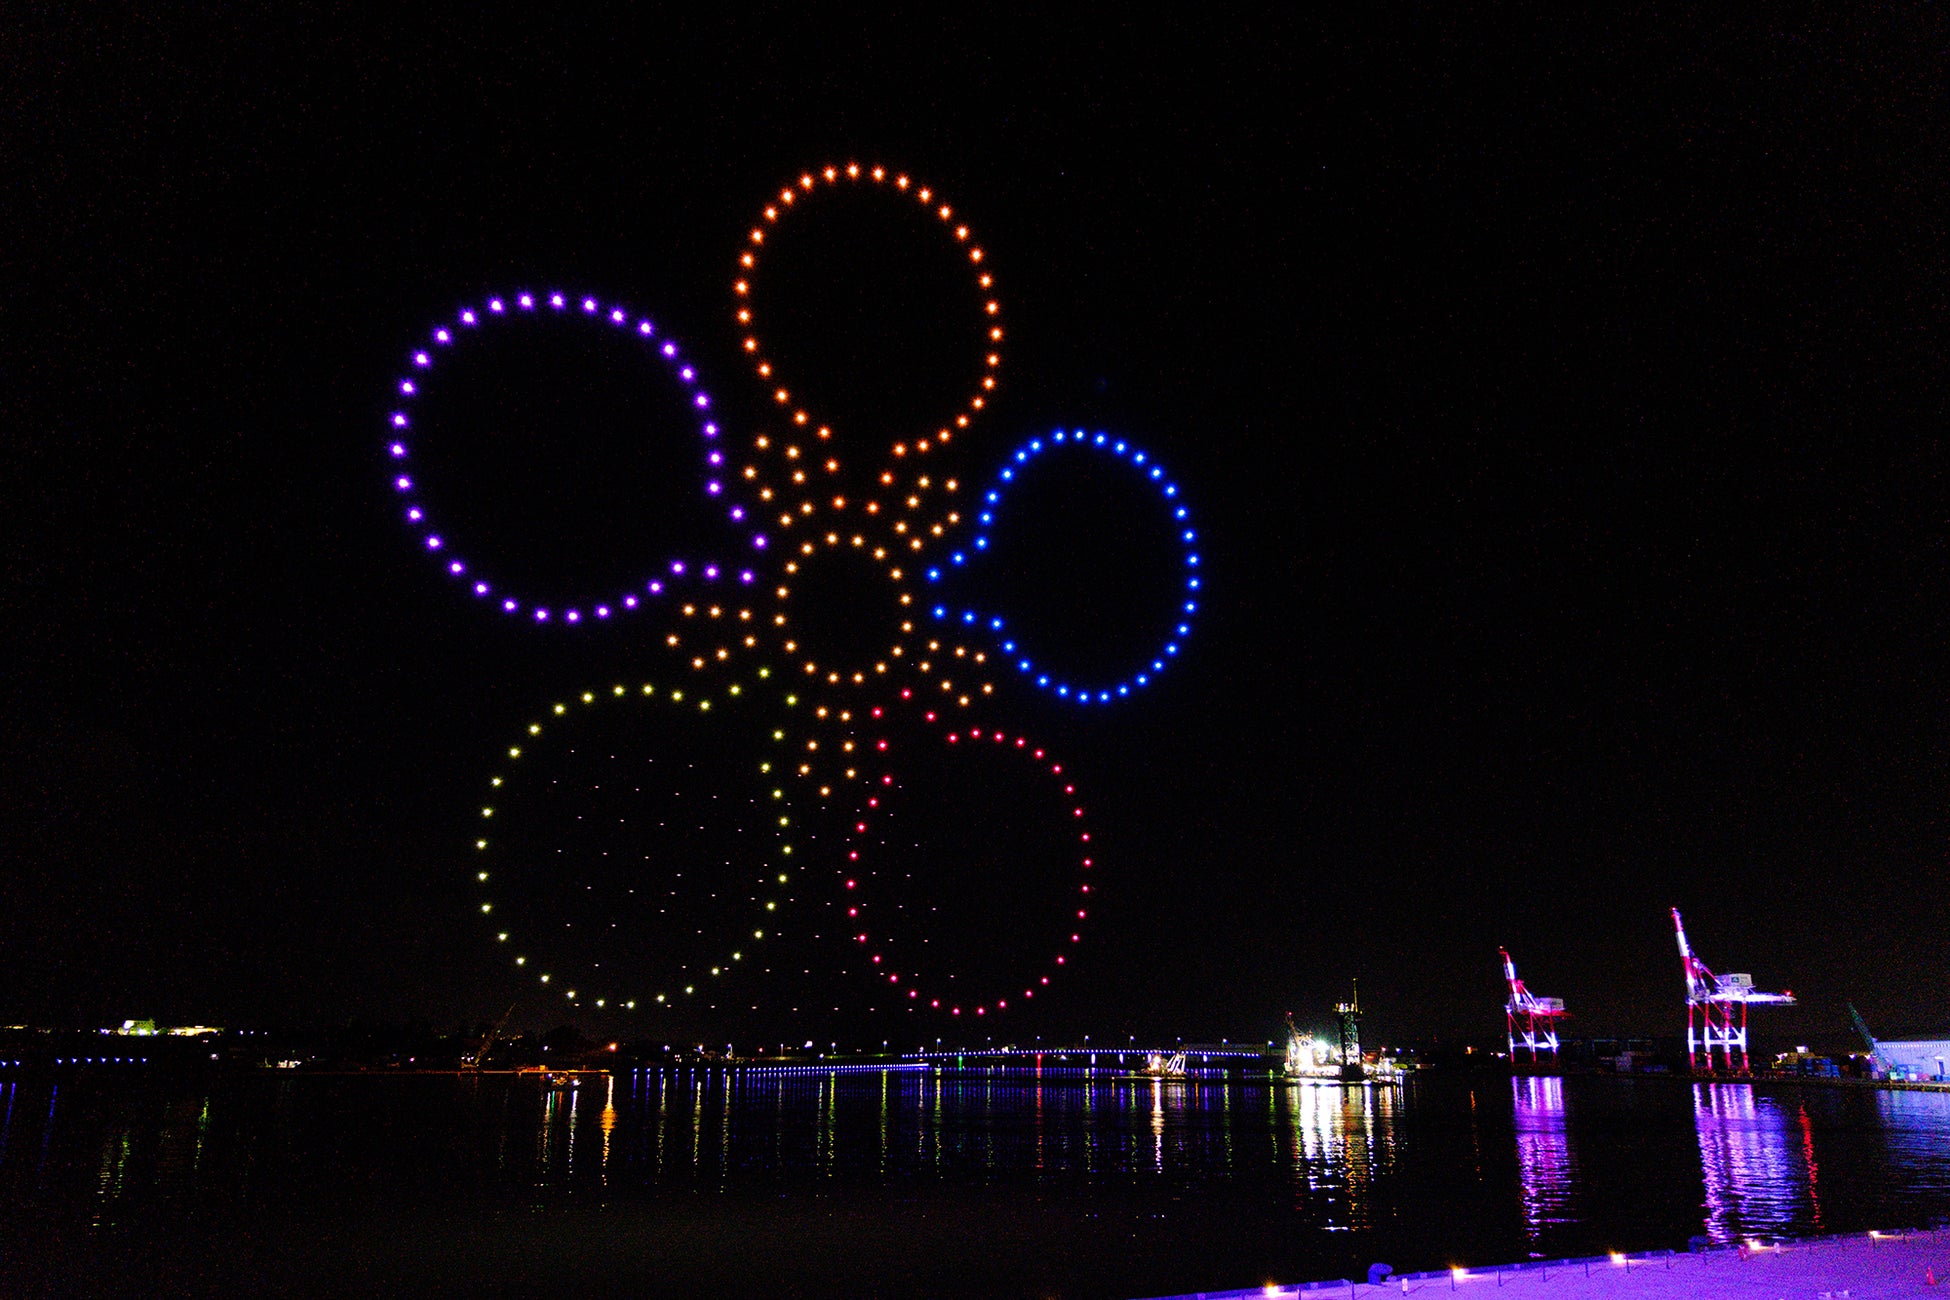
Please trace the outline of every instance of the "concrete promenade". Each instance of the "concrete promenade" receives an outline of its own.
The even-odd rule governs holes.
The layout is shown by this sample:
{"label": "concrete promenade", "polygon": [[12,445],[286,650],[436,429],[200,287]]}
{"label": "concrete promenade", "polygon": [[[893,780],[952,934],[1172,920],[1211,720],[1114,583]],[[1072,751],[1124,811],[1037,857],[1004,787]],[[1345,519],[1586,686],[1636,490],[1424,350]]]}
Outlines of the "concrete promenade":
{"label": "concrete promenade", "polygon": [[1428,1300],[1450,1293],[1546,1300],[1643,1300],[1686,1297],[1716,1300],[1879,1300],[1889,1297],[1950,1297],[1950,1230],[1821,1237],[1756,1246],[1717,1248],[1699,1253],[1654,1253],[1549,1261],[1391,1277],[1381,1284],[1338,1281],[1196,1293],[1159,1300],[1241,1300],[1286,1297],[1326,1300],[1339,1295],[1361,1300],[1388,1295],[1423,1295]]}

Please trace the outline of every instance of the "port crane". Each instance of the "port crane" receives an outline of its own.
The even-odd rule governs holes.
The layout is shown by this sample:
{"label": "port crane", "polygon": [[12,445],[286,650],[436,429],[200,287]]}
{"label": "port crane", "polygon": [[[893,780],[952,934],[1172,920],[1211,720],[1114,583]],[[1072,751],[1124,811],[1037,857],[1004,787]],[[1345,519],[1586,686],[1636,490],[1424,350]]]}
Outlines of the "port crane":
{"label": "port crane", "polygon": [[1319,1077],[1331,1074],[1337,1076],[1337,1063],[1332,1062],[1333,1050],[1325,1044],[1317,1042],[1311,1033],[1301,1033],[1295,1025],[1293,1016],[1290,1012],[1285,1016],[1288,1035],[1284,1072],[1288,1078]]}
{"label": "port crane", "polygon": [[1537,1064],[1539,1051],[1548,1051],[1556,1058],[1560,1048],[1555,1026],[1556,1021],[1568,1015],[1562,999],[1535,995],[1529,992],[1517,972],[1508,950],[1500,948],[1504,976],[1509,988],[1509,998],[1506,1004],[1506,1041],[1512,1062],[1516,1061],[1515,1050],[1519,1044],[1527,1048],[1532,1065]]}
{"label": "port crane", "polygon": [[1853,1025],[1861,1037],[1866,1041],[1871,1055],[1872,1066],[1875,1070],[1886,1074],[1898,1069],[1896,1062],[1886,1054],[1864,1019],[1850,1001],[1846,1006]]}
{"label": "port crane", "polygon": [[1790,992],[1772,993],[1755,991],[1751,974],[1714,975],[1691,950],[1678,908],[1671,909],[1687,984],[1687,1042],[1689,1071],[1698,1069],[1697,1055],[1703,1051],[1707,1073],[1715,1072],[1715,1052],[1719,1053],[1727,1073],[1749,1074],[1747,1008],[1753,1004],[1791,1005],[1796,1001]]}
{"label": "port crane", "polygon": [[478,1071],[485,1066],[488,1055],[496,1041],[502,1034],[515,1009],[516,1004],[511,1003],[500,1019],[488,1032],[475,1052],[471,1062],[471,1069]]}

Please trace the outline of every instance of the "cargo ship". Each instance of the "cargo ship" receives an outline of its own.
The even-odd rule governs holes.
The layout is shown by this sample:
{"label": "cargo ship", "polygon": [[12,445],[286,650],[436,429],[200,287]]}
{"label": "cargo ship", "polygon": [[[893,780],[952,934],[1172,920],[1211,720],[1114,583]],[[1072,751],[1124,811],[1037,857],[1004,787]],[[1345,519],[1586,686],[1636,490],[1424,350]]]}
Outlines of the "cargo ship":
{"label": "cargo ship", "polygon": [[1404,1071],[1392,1059],[1379,1054],[1370,1062],[1360,1048],[1358,986],[1350,1000],[1336,1005],[1335,1012],[1338,1026],[1337,1043],[1298,1030],[1291,1013],[1287,1014],[1288,1042],[1281,1074],[1289,1081],[1299,1083],[1377,1085],[1400,1085]]}

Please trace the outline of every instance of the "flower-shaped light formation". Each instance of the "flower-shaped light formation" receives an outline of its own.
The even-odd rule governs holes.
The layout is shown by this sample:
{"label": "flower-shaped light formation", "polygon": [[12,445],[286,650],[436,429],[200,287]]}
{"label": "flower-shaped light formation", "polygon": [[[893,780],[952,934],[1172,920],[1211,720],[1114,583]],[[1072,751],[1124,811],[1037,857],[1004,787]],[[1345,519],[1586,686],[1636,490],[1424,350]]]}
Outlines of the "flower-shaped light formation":
{"label": "flower-shaped light formation", "polygon": [[[842,888],[847,905],[848,940],[877,988],[909,1011],[934,1011],[953,1017],[1007,1012],[1012,1001],[1030,1003],[1064,967],[1082,939],[1093,896],[1091,833],[1073,779],[1059,762],[1028,738],[993,729],[947,722],[937,710],[927,710],[921,717],[934,730],[933,742],[961,750],[964,761],[1025,763],[1043,779],[1076,850],[1074,879],[1057,887],[1069,898],[1061,919],[1049,929],[1050,947],[1041,967],[1022,976],[1019,995],[1006,987],[966,996],[951,989],[955,958],[935,952],[924,958],[914,945],[896,942],[888,931],[900,906],[883,887],[874,859],[874,838],[885,833],[883,824],[890,813],[878,796],[869,799],[849,828]],[[1011,914],[1005,923],[1013,930],[1036,921]]]}
{"label": "flower-shaped light formation", "polygon": [[[396,381],[394,399],[386,418],[388,460],[404,520],[418,538],[420,550],[433,556],[445,572],[475,597],[509,616],[540,626],[570,627],[599,623],[634,612],[662,595],[669,571],[684,574],[687,562],[675,558],[662,567],[646,566],[643,583],[630,589],[578,595],[542,596],[514,591],[494,579],[482,565],[462,557],[452,529],[437,522],[414,465],[413,444],[416,403],[436,377],[443,357],[456,348],[470,345],[499,322],[520,318],[551,318],[613,332],[665,365],[699,427],[707,470],[706,492],[715,499],[724,497],[724,451],[710,396],[702,388],[694,365],[648,318],[587,295],[519,292],[489,297],[482,305],[463,307],[452,321],[435,325],[425,343],[411,352],[406,372]],[[748,584],[756,580],[750,565],[693,563],[689,567],[714,579],[721,575]],[[745,519],[742,507],[727,504],[727,513],[735,523]],[[765,538],[755,533],[749,544],[762,551]]]}
{"label": "flower-shaped light formation", "polygon": [[1150,684],[1179,653],[1198,608],[1200,581],[1197,536],[1175,482],[1142,450],[1102,432],[1057,430],[1046,438],[1033,438],[1013,453],[982,500],[972,543],[951,553],[944,564],[928,568],[926,577],[931,584],[949,583],[976,564],[989,549],[998,513],[1009,488],[1049,452],[1071,447],[1111,456],[1157,489],[1183,553],[1181,598],[1173,614],[1172,623],[1147,663],[1114,683],[1078,684],[1043,663],[1009,631],[1004,617],[939,600],[929,609],[933,620],[950,628],[958,626],[987,634],[1023,678],[1076,704],[1110,703]]}
{"label": "flower-shaped light formation", "polygon": [[[742,863],[743,877],[732,871],[710,881],[711,889],[751,891],[744,921],[718,940],[719,955],[668,971],[660,986],[635,989],[610,987],[615,978],[585,953],[567,954],[558,949],[537,918],[512,914],[502,900],[512,874],[549,875],[551,887],[565,889],[576,883],[574,863],[563,872],[508,844],[509,798],[548,780],[552,741],[559,745],[582,718],[600,707],[636,707],[721,721],[728,712],[752,713],[753,696],[767,692],[770,669],[760,668],[751,684],[731,682],[708,694],[689,687],[639,683],[586,691],[553,704],[506,749],[504,766],[489,778],[489,795],[478,811],[478,829],[472,842],[471,869],[479,894],[478,911],[516,971],[543,992],[560,996],[572,1004],[628,1010],[669,1008],[711,992],[711,986],[732,977],[776,935],[793,900],[802,854],[795,854],[792,805],[784,780],[786,731],[770,729],[771,751],[753,764],[763,810],[754,813],[754,823],[775,824],[768,847],[759,859]],[[640,880],[646,893],[665,884],[654,871],[645,871]],[[705,866],[700,860],[685,862],[693,872]]]}
{"label": "flower-shaped light formation", "polygon": [[[480,911],[519,972],[576,1005],[638,1010],[690,1000],[745,966],[793,899],[813,844],[788,841],[792,782],[811,809],[851,810],[851,838],[828,862],[850,952],[872,975],[871,987],[909,1009],[985,1017],[1033,1000],[1080,942],[1092,887],[1089,836],[1070,776],[1033,741],[980,719],[1002,670],[1077,703],[1106,704],[1150,683],[1179,652],[1199,600],[1196,540],[1177,486],[1147,454],[1108,434],[1059,431],[1015,450],[980,503],[962,504],[963,484],[944,452],[966,453],[968,431],[994,398],[1003,331],[988,258],[957,210],[928,185],[885,167],[846,163],[804,173],[776,194],[748,235],[733,288],[739,341],[777,419],[745,436],[723,431],[693,366],[648,319],[591,296],[516,293],[464,309],[413,353],[387,421],[395,490],[420,546],[485,607],[539,626],[594,625],[658,603],[668,620],[651,645],[672,657],[662,681],[581,693],[530,724],[490,789],[531,777],[533,750],[585,708],[628,700],[696,719],[777,709],[753,766],[783,821],[761,879],[776,886],[751,895],[751,927],[731,926],[701,970],[675,969],[661,987],[597,988],[609,973],[541,961],[542,940],[497,892],[512,863],[500,862],[495,800],[483,804],[475,850]],[[414,403],[444,355],[504,318],[545,317],[611,331],[665,363],[701,433],[706,499],[733,530],[719,553],[743,556],[734,564],[664,556],[634,589],[568,598],[510,591],[460,556],[446,528],[436,529],[413,465]],[[903,205],[962,258],[977,295],[971,334],[979,362],[974,390],[951,396],[939,419],[896,438],[881,457],[853,446],[857,467],[843,464],[844,433],[795,398],[794,383],[764,342],[753,301],[763,259],[788,221],[803,225],[823,194],[849,187]],[[953,959],[934,949],[922,963],[889,924],[901,907],[863,856],[899,788],[889,741],[910,713],[929,726],[930,743],[1026,764],[1048,782],[1077,852],[1059,934],[1035,972],[957,996]],[[1059,447],[1104,453],[1157,488],[1184,547],[1183,589],[1172,630],[1142,668],[1111,684],[1073,682],[1019,641],[1002,611],[983,612],[949,592],[976,580],[1008,488],[1041,456]],[[863,580],[839,626],[852,633],[849,644],[819,623],[844,568]]]}

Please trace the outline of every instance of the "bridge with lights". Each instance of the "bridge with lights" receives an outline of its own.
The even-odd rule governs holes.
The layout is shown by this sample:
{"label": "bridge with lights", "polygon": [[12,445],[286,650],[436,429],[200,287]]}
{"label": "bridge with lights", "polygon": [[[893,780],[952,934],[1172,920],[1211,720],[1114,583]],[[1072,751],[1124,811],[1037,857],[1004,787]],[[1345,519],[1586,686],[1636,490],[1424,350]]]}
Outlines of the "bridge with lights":
{"label": "bridge with lights", "polygon": [[1012,1045],[975,1050],[935,1049],[903,1054],[901,1060],[938,1068],[1047,1077],[1079,1076],[1109,1072],[1138,1073],[1163,1077],[1214,1077],[1268,1068],[1279,1062],[1272,1043],[1175,1043],[1165,1046],[1140,1045],[1134,1040],[1122,1046],[1083,1043],[1049,1047]]}

